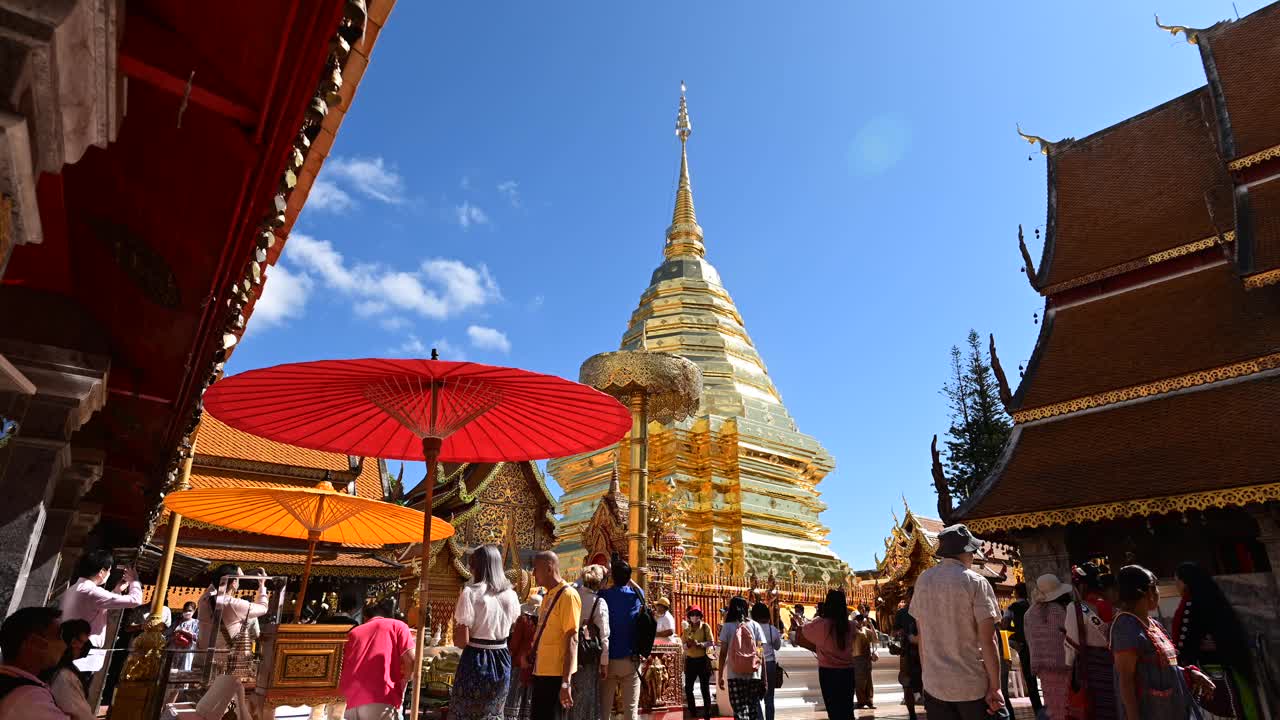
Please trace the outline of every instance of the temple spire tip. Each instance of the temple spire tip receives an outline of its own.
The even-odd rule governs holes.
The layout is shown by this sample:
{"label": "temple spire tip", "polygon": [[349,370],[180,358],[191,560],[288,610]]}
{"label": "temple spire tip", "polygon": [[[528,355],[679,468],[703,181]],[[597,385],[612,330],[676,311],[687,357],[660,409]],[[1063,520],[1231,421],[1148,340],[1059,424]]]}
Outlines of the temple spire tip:
{"label": "temple spire tip", "polygon": [[676,197],[671,226],[667,229],[665,256],[672,257],[691,254],[701,256],[705,254],[702,231],[697,222],[693,201],[688,167],[687,142],[692,132],[692,127],[688,112],[686,95],[687,89],[686,84],[682,81],[675,131],[681,142],[681,164]]}

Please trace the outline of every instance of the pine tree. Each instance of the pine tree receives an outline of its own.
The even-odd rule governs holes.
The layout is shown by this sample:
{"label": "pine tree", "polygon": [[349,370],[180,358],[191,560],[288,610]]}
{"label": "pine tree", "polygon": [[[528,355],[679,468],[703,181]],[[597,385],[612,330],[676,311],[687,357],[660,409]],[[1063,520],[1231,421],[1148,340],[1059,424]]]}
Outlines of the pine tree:
{"label": "pine tree", "polygon": [[971,329],[967,339],[967,353],[957,346],[951,348],[951,376],[941,391],[948,399],[951,412],[951,423],[947,434],[945,467],[948,487],[953,498],[960,503],[970,496],[993,469],[1002,452],[1012,426],[1000,400],[999,389],[992,371],[990,356],[984,355],[978,333]]}

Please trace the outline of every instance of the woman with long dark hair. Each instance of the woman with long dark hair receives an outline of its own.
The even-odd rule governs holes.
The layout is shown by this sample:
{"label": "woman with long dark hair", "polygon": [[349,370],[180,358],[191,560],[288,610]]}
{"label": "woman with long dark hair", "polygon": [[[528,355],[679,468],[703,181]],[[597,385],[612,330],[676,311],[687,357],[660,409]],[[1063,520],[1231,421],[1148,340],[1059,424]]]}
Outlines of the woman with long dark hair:
{"label": "woman with long dark hair", "polygon": [[853,651],[854,643],[853,636],[854,630],[848,618],[847,598],[843,590],[831,589],[826,595],[819,617],[805,624],[800,633],[799,645],[816,652],[818,661],[820,686],[828,718],[835,720],[845,720],[853,716],[853,690],[855,685]]}
{"label": "woman with long dark hair", "polygon": [[520,611],[518,598],[503,573],[501,555],[497,546],[490,544],[475,548],[469,559],[471,581],[464,588],[457,602],[454,617],[454,643],[464,648],[455,677],[449,709],[450,716],[465,720],[502,720],[511,674],[511,659],[507,645],[508,637]]}
{"label": "woman with long dark hair", "polygon": [[1079,598],[1067,604],[1065,621],[1066,643],[1065,651],[1067,665],[1073,668],[1073,683],[1078,689],[1082,683],[1087,692],[1091,720],[1115,720],[1119,715],[1119,705],[1115,694],[1114,665],[1109,639],[1111,623],[1114,617],[1114,608],[1104,595],[1100,569],[1092,563],[1086,563],[1073,569],[1073,583]]}
{"label": "woman with long dark hair", "polygon": [[[749,607],[745,598],[735,597],[730,600],[719,635],[720,655],[718,686],[721,690],[725,690],[725,674],[729,677],[728,692],[735,720],[764,720],[763,702],[764,692],[763,658],[760,654],[766,640],[763,628],[749,617]],[[731,655],[731,651],[738,650],[745,652],[751,648],[734,648],[734,641],[740,626],[746,627],[759,658],[753,669],[735,668],[737,657]]]}
{"label": "woman with long dark hair", "polygon": [[1260,717],[1252,670],[1252,662],[1247,636],[1233,608],[1209,573],[1195,563],[1180,564],[1174,575],[1182,598],[1172,621],[1172,638],[1177,648],[1179,664],[1183,666],[1199,666],[1218,687],[1212,699],[1206,699],[1202,704],[1213,714],[1229,717],[1246,718]]}
{"label": "woman with long dark hair", "polygon": [[58,708],[73,720],[95,720],[96,714],[91,708],[86,696],[85,676],[74,665],[75,661],[87,656],[92,646],[90,642],[91,626],[87,620],[73,619],[61,623],[61,635],[66,647],[59,664],[42,674],[41,679],[48,685]]}
{"label": "woman with long dark hair", "polygon": [[782,636],[780,630],[772,623],[771,612],[768,605],[762,602],[756,602],[752,607],[750,612],[752,620],[756,621],[761,627],[765,635],[765,642],[763,647],[764,675],[766,686],[764,692],[764,706],[765,720],[774,720],[775,712],[774,700],[775,694],[774,680],[777,666],[776,653],[781,647]]}
{"label": "woman with long dark hair", "polygon": [[1115,660],[1116,693],[1120,700],[1121,716],[1127,720],[1185,720],[1192,715],[1194,708],[1193,692],[1211,694],[1215,686],[1199,669],[1180,667],[1176,649],[1158,620],[1149,616],[1158,606],[1159,597],[1156,578],[1148,569],[1136,565],[1123,567],[1116,576],[1118,601],[1121,609],[1111,624],[1110,638]]}

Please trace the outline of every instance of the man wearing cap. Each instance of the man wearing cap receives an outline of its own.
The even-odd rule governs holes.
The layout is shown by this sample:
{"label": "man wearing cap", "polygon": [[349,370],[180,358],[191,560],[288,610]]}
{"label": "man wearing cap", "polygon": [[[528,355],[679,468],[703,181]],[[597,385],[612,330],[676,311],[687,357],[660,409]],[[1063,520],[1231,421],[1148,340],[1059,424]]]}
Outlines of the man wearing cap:
{"label": "man wearing cap", "polygon": [[676,625],[674,617],[670,610],[670,601],[665,597],[661,597],[655,602],[656,638],[659,643],[670,643],[674,642],[673,636],[675,635]]}
{"label": "man wearing cap", "polygon": [[974,558],[982,559],[981,542],[962,523],[945,527],[939,534],[936,554],[942,562],[922,573],[916,583],[911,609],[919,630],[919,648],[922,660],[925,710],[930,720],[980,720],[991,714],[1007,717],[1000,681],[1000,657],[996,626],[1001,614],[994,592],[987,580],[972,569]]}
{"label": "man wearing cap", "polygon": [[704,615],[702,609],[697,606],[691,606],[686,611],[687,626],[682,637],[685,656],[685,680],[686,718],[698,718],[693,691],[695,682],[700,682],[703,701],[703,717],[707,720],[713,718],[713,707],[711,703],[709,686],[711,675],[711,663],[706,651],[714,645],[715,639],[708,625],[703,621]]}

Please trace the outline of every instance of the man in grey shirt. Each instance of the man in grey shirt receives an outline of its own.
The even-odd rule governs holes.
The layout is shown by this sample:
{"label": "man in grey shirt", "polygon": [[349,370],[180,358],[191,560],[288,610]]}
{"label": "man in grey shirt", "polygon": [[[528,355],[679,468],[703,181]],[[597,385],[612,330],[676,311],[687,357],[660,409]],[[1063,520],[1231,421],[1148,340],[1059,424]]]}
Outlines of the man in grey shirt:
{"label": "man in grey shirt", "polygon": [[1001,614],[991,585],[971,568],[975,557],[982,559],[981,543],[962,523],[944,528],[939,535],[937,555],[942,561],[922,574],[916,582],[911,611],[919,626],[919,647],[923,669],[924,703],[929,720],[980,720],[991,714],[1007,718],[1000,682],[1000,657],[996,626]]}

